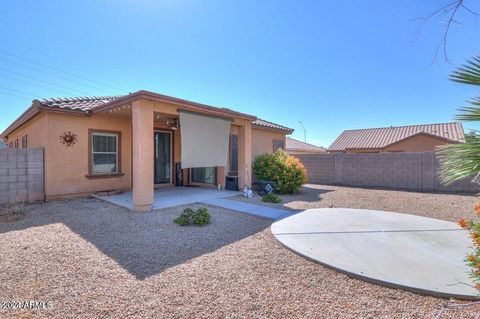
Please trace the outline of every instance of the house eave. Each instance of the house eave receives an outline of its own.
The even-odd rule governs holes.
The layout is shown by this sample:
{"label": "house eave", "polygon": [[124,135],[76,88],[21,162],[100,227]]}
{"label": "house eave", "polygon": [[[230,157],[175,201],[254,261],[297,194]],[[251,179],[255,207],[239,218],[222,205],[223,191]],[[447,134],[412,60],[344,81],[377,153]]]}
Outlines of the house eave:
{"label": "house eave", "polygon": [[221,116],[226,116],[238,118],[253,121],[257,120],[257,117],[227,109],[220,108],[199,103],[181,99],[164,95],[148,91],[141,90],[105,104],[92,109],[92,113],[94,114],[110,110],[120,105],[127,104],[139,99],[143,99],[167,103],[175,105],[182,109],[206,113]]}

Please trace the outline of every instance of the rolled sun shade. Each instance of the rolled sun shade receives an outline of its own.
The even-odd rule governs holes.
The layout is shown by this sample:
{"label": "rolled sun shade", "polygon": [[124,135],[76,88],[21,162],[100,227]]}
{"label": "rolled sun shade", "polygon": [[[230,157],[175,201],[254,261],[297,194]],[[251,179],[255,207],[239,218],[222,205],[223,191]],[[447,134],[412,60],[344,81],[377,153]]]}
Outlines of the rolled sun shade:
{"label": "rolled sun shade", "polygon": [[187,111],[180,110],[181,158],[182,168],[210,167],[221,166],[226,166],[227,162],[229,138],[231,122],[228,118],[215,117]]}

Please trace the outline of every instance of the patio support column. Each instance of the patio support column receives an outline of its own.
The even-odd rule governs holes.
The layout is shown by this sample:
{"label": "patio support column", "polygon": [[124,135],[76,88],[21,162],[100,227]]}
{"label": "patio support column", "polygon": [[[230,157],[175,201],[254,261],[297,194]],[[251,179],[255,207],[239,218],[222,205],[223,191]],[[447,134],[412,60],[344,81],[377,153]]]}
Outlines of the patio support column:
{"label": "patio support column", "polygon": [[238,185],[241,190],[245,185],[251,187],[252,181],[251,182],[252,176],[252,171],[251,170],[252,162],[251,127],[251,122],[245,119],[244,126],[239,126],[238,135]]}
{"label": "patio support column", "polygon": [[154,198],[154,165],[153,160],[154,156],[153,152],[154,140],[153,142],[154,130],[154,114],[152,102],[145,100],[139,100],[132,103],[132,161],[133,179],[133,199],[134,209],[139,212],[144,211],[151,211]]}

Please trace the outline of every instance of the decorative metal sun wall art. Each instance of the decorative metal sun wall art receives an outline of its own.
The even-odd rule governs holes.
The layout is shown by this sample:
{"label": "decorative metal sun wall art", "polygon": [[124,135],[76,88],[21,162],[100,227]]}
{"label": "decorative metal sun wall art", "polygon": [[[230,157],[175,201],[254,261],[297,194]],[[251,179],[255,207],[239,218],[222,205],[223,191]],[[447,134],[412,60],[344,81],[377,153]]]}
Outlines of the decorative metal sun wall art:
{"label": "decorative metal sun wall art", "polygon": [[60,136],[60,142],[68,147],[72,146],[72,145],[76,144],[77,140],[77,134],[74,133],[70,131],[65,131],[67,132],[63,132]]}

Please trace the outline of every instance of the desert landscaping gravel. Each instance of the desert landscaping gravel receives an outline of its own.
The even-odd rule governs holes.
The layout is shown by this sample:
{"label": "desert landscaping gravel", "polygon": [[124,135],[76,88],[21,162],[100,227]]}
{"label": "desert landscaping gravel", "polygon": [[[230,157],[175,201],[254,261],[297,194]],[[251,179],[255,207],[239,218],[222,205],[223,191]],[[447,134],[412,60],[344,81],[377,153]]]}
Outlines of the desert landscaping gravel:
{"label": "desert landscaping gravel", "polygon": [[[0,222],[0,302],[32,300],[52,302],[47,310],[20,310],[0,309],[0,318],[286,318],[480,318],[480,305],[442,310],[453,301],[418,295],[400,290],[387,288],[353,279],[305,259],[286,249],[274,239],[269,228],[271,221],[236,212],[209,206],[213,223],[204,227],[194,226],[182,227],[171,222],[185,207],[179,207],[146,213],[137,213],[94,199],[79,199],[26,206],[23,218],[12,222]],[[449,220],[471,213],[471,207],[477,201],[474,196],[428,194],[308,185],[303,193],[284,199],[283,204],[291,209],[336,206],[377,209],[419,214]],[[191,204],[191,208],[206,207]]]}

